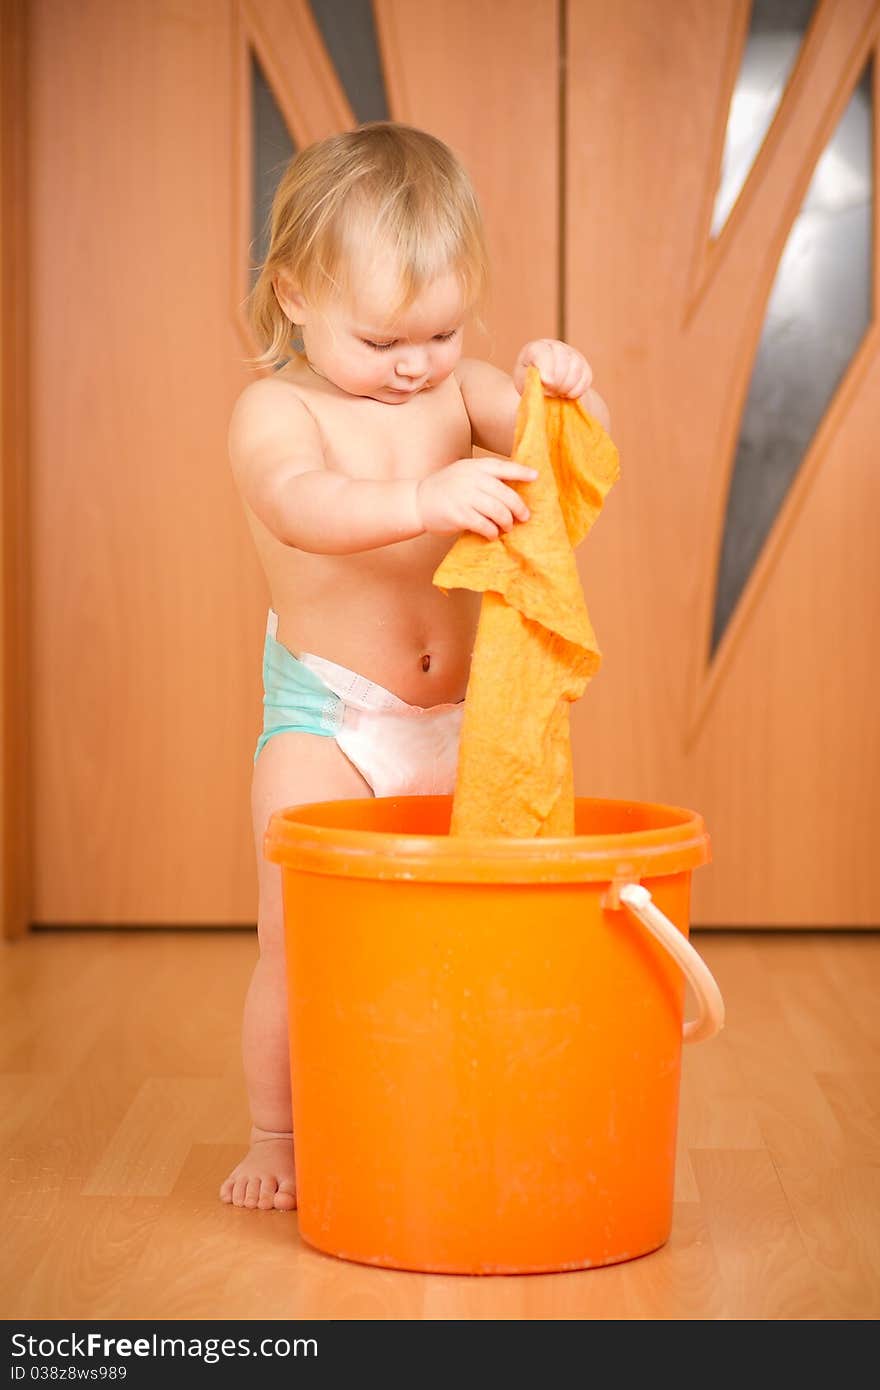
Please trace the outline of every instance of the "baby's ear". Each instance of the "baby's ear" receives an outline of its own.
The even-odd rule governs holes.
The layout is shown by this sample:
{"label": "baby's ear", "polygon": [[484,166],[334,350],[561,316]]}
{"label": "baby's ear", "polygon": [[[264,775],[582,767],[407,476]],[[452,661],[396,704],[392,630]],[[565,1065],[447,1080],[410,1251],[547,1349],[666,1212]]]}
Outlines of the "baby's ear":
{"label": "baby's ear", "polygon": [[282,309],[291,319],[295,319],[304,307],[304,301],[301,293],[290,277],[283,272],[278,272],[273,278],[272,282],[277,301]]}

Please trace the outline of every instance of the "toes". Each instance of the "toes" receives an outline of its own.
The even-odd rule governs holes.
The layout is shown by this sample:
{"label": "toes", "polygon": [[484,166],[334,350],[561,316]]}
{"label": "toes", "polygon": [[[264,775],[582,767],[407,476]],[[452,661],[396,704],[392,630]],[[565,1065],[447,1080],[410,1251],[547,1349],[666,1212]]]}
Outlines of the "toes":
{"label": "toes", "polygon": [[284,1179],[279,1183],[275,1175],[270,1172],[265,1172],[254,1174],[234,1172],[221,1184],[219,1191],[220,1200],[240,1208],[289,1211],[296,1208],[295,1183],[294,1178]]}
{"label": "toes", "polygon": [[295,1184],[293,1180],[289,1179],[285,1179],[279,1185],[278,1190],[274,1196],[274,1205],[277,1210],[286,1211],[294,1210],[296,1207]]}
{"label": "toes", "polygon": [[269,1176],[263,1178],[258,1205],[261,1210],[271,1210],[274,1205],[274,1200],[277,1187],[277,1183],[274,1177]]}

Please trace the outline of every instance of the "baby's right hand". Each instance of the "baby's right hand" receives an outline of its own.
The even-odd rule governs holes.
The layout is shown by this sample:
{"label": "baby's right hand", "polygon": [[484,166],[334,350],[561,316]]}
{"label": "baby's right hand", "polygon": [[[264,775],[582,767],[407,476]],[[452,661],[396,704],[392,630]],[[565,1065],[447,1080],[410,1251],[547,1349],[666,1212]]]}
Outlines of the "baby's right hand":
{"label": "baby's right hand", "polygon": [[525,502],[513,488],[506,485],[501,479],[531,481],[538,477],[537,471],[509,459],[486,456],[461,459],[419,480],[416,491],[416,504],[422,524],[427,532],[442,535],[470,530],[490,539],[512,529],[515,520],[526,521],[530,514]]}

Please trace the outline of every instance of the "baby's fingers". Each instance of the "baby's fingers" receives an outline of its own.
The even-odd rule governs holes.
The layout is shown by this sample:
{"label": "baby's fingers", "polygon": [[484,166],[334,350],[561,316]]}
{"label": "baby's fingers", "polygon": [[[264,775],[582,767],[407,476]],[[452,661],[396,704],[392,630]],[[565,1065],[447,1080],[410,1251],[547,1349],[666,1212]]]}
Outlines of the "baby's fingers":
{"label": "baby's fingers", "polygon": [[487,518],[496,524],[501,530],[508,531],[512,529],[515,523],[516,516],[524,505],[516,494],[510,493],[510,501],[502,500],[496,494],[487,492],[481,495],[476,504],[479,511]]}
{"label": "baby's fingers", "polygon": [[513,480],[532,481],[539,476],[538,471],[514,460],[485,457],[479,460],[480,465],[485,465],[484,471],[495,477]]}
{"label": "baby's fingers", "polygon": [[[505,514],[509,514],[509,521],[512,526],[514,516],[521,521],[526,521],[531,513],[525,501],[515,489],[497,479],[493,478],[486,481],[484,495],[491,498],[494,504],[503,508]],[[494,519],[498,519],[494,510],[491,513]]]}
{"label": "baby's fingers", "polygon": [[480,535],[488,539],[496,539],[499,534],[499,527],[474,508],[470,512],[465,524],[465,529]]}

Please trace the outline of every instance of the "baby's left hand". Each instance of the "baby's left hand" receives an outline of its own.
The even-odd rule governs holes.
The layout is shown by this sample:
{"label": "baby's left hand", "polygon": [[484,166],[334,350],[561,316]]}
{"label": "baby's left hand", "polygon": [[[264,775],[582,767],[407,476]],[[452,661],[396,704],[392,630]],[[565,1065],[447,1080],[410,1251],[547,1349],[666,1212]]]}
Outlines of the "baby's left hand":
{"label": "baby's left hand", "polygon": [[538,367],[545,393],[571,397],[577,399],[586,392],[592,382],[592,370],[582,354],[564,342],[547,339],[530,341],[521,349],[513,371],[513,380],[517,390],[521,395],[524,388],[527,368],[530,364]]}

